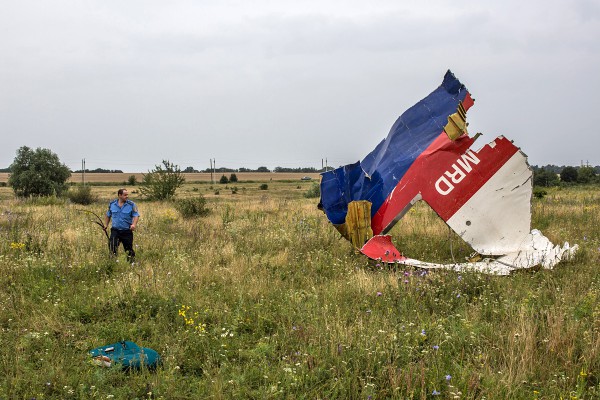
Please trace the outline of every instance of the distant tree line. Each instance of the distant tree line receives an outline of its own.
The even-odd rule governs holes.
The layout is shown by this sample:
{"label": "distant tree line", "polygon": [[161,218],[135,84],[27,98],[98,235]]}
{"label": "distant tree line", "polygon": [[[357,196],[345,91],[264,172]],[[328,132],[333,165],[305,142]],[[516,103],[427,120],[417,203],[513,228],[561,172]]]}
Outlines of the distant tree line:
{"label": "distant tree line", "polygon": [[[324,172],[324,169],[319,169],[312,167],[300,167],[296,168],[282,167],[279,166],[274,168],[272,171],[264,165],[255,169],[241,167],[236,169],[225,167],[215,168],[214,172],[222,173],[241,172],[259,172],[294,173],[315,173]],[[198,170],[190,166],[181,171],[187,173],[198,173],[200,172],[209,173],[214,171],[208,168],[202,170]]]}
{"label": "distant tree line", "polygon": [[239,168],[237,172],[271,172],[267,167],[263,166],[261,166],[256,169],[252,169],[246,168],[243,167]]}
{"label": "distant tree line", "polygon": [[[547,187],[565,184],[571,185],[576,184],[591,184],[600,183],[600,166],[579,166],[575,167],[571,166],[563,166],[549,165],[541,166],[532,165],[534,186],[540,186]],[[185,173],[197,173],[201,172],[208,173],[214,172],[223,174],[221,178],[221,183],[234,182],[238,181],[234,173],[228,178],[224,175],[225,173],[246,172],[264,172],[287,173],[320,173],[326,170],[312,167],[300,167],[296,168],[284,167],[277,167],[272,171],[265,166],[261,166],[256,169],[245,168],[243,167],[236,169],[226,167],[222,167],[212,170],[209,168],[202,170],[198,170],[190,166],[181,171]],[[114,172],[110,171],[102,170],[102,172]],[[100,172],[99,169],[94,171]],[[334,169],[330,167],[326,169]]]}
{"label": "distant tree line", "polygon": [[307,173],[313,173],[322,172],[322,170],[317,170],[316,168],[310,167],[291,168],[281,167],[276,167],[274,171],[277,172],[286,172]]}
{"label": "distant tree line", "polygon": [[[267,173],[269,172],[292,173],[317,173],[324,172],[326,169],[319,169],[312,167],[300,167],[294,168],[277,166],[272,171],[264,165],[255,169],[241,167],[236,169],[225,167],[216,168],[214,172],[223,173],[240,172],[263,172]],[[123,171],[118,169],[109,169],[97,168],[95,169],[85,169],[85,173],[123,173]],[[180,172],[187,173],[198,173],[202,172],[207,173],[213,172],[210,168],[199,170],[191,166],[188,166]],[[6,168],[0,168],[0,172],[9,173],[11,172],[10,166]],[[82,173],[82,169],[70,171],[75,174],[79,174]],[[329,171],[334,168],[328,167]]]}
{"label": "distant tree line", "polygon": [[[114,170],[108,169],[97,168],[92,170],[89,169],[85,169],[85,173],[123,173],[123,171],[118,169]],[[81,173],[84,171],[82,170],[78,170],[74,171],[71,172],[75,173]]]}
{"label": "distant tree line", "polygon": [[[0,172],[11,173],[9,183],[19,195],[43,194],[52,193],[58,194],[65,190],[65,183],[72,172],[63,165],[56,155],[47,149],[32,149],[24,146],[17,151],[17,156],[9,168],[1,168]],[[542,166],[532,165],[534,186],[546,187],[564,185],[587,184],[600,184],[600,166],[559,166],[550,164]],[[181,171],[177,167],[175,172],[170,171],[177,166],[164,164],[164,169],[177,175],[182,172],[189,173],[195,172],[216,173],[221,173],[228,182],[237,182],[237,176],[232,173],[228,179],[223,173],[246,172],[271,172],[265,165],[256,169],[242,168],[237,169],[222,167],[212,170],[208,168],[200,171],[190,166]],[[312,167],[305,167],[291,168],[278,166],[272,172],[318,173],[325,171]],[[97,168],[92,170],[86,168],[85,173],[124,173],[120,170]],[[77,170],[72,173],[81,173],[83,170]],[[40,171],[49,176],[41,176]],[[158,172],[162,172],[157,165]]]}
{"label": "distant tree line", "polygon": [[[534,171],[539,169],[543,169],[548,171],[553,172],[556,174],[560,174],[564,168],[569,167],[564,165],[561,166],[548,164],[548,165],[541,166],[533,165],[532,168]],[[572,168],[578,169],[583,168],[591,168],[594,170],[596,174],[600,174],[600,166],[592,166],[586,165],[588,166],[573,166]]]}
{"label": "distant tree line", "polygon": [[240,168],[231,168],[223,167],[212,170],[208,168],[202,170],[198,170],[193,167],[188,167],[180,172],[192,173],[199,172],[218,172],[223,173],[228,172],[291,172],[310,173],[314,173],[323,172],[323,170],[310,167],[289,168],[285,167],[276,167],[272,171],[266,167],[259,167],[255,169],[242,167]]}
{"label": "distant tree line", "polygon": [[562,184],[572,185],[577,184],[591,184],[600,183],[600,166],[580,166],[576,167],[570,166],[563,166],[559,167],[554,165],[547,165],[542,167],[532,166],[533,172],[534,172],[533,181],[534,186],[544,186],[542,187],[558,186]]}

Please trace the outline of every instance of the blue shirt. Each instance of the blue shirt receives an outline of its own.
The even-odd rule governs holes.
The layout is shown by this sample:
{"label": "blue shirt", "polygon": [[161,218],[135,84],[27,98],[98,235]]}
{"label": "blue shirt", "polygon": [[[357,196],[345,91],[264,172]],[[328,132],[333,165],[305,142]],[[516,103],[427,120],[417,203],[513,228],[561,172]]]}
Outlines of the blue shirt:
{"label": "blue shirt", "polygon": [[129,200],[124,203],[123,206],[119,206],[118,199],[116,199],[109,204],[106,216],[112,219],[112,228],[120,230],[128,230],[133,221],[133,217],[139,217],[138,209],[135,203]]}

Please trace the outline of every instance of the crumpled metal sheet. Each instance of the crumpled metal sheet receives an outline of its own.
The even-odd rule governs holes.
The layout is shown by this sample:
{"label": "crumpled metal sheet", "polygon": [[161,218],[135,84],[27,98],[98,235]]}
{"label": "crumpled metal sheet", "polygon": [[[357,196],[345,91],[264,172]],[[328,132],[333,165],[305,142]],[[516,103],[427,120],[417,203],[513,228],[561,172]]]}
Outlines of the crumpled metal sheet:
{"label": "crumpled metal sheet", "polygon": [[570,246],[568,242],[561,246],[552,244],[539,230],[533,229],[524,241],[520,250],[495,258],[484,258],[475,262],[451,263],[444,264],[440,263],[430,263],[406,257],[394,246],[389,235],[376,235],[359,250],[369,258],[383,262],[410,266],[427,269],[440,269],[453,270],[458,272],[469,271],[475,271],[497,275],[508,275],[514,270],[531,268],[541,266],[546,269],[552,269],[559,261],[571,259],[578,250],[578,245]]}
{"label": "crumpled metal sheet", "polygon": [[[412,166],[439,144],[441,134],[450,142],[443,129],[448,123],[448,117],[457,112],[461,103],[466,112],[473,103],[469,93],[449,70],[445,75],[442,85],[428,96],[403,113],[393,125],[387,137],[378,144],[376,148],[361,161],[323,173],[321,181],[321,203],[328,218],[334,225],[344,224],[348,206],[351,201],[366,200],[372,203],[372,216],[386,209],[390,204],[390,197],[400,184],[416,183],[411,175],[415,172]],[[387,219],[371,225],[375,234],[379,234],[393,222]],[[415,185],[410,192],[418,193],[418,189]]]}
{"label": "crumpled metal sheet", "polygon": [[346,221],[349,205],[358,201],[371,202],[371,226],[374,237],[360,250],[370,258],[430,268],[447,268],[447,265],[426,263],[404,257],[393,245],[390,238],[382,235],[389,231],[417,201],[423,200],[464,240],[487,259],[478,263],[453,264],[452,268],[465,268],[504,274],[511,270],[539,265],[549,269],[562,259],[571,256],[577,250],[577,246],[555,246],[537,230],[531,231],[531,211],[532,173],[525,154],[509,140],[501,135],[478,150],[472,148],[476,138],[470,137],[467,132],[466,114],[474,102],[466,87],[448,70],[440,87],[400,116],[385,139],[361,161],[322,174],[321,189],[321,204],[329,220],[342,232],[347,232]]}

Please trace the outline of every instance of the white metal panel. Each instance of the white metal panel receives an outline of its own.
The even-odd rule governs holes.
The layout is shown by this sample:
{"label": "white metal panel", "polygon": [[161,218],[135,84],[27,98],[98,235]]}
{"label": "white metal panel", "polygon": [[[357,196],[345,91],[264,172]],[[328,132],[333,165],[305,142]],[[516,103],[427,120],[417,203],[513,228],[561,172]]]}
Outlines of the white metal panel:
{"label": "white metal panel", "polygon": [[447,221],[448,225],[478,252],[484,255],[502,255],[517,251],[522,243],[530,232],[531,212],[532,173],[522,152],[518,151],[503,165],[495,175],[491,178]]}

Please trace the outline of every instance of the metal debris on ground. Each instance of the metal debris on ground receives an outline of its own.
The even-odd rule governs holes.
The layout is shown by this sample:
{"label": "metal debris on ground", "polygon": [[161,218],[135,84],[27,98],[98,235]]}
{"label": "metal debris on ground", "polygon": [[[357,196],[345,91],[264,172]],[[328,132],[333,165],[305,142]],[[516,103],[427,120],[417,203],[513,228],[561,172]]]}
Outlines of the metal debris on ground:
{"label": "metal debris on ground", "polygon": [[[403,113],[393,125],[387,137],[361,161],[322,173],[320,205],[332,224],[365,255],[373,259],[425,268],[441,268],[459,270],[473,270],[497,274],[508,274],[514,270],[540,266],[550,269],[560,261],[571,257],[577,251],[578,245],[554,245],[538,230],[531,228],[532,171],[528,165],[526,155],[507,138],[499,136],[476,151],[472,147],[479,134],[472,137],[468,135],[466,115],[475,102],[467,88],[448,70],[441,85],[429,95]],[[395,248],[387,232],[420,200],[425,201],[445,222],[455,232],[481,256],[480,261],[446,264],[429,263],[408,258]],[[364,210],[371,206],[365,223]]]}

